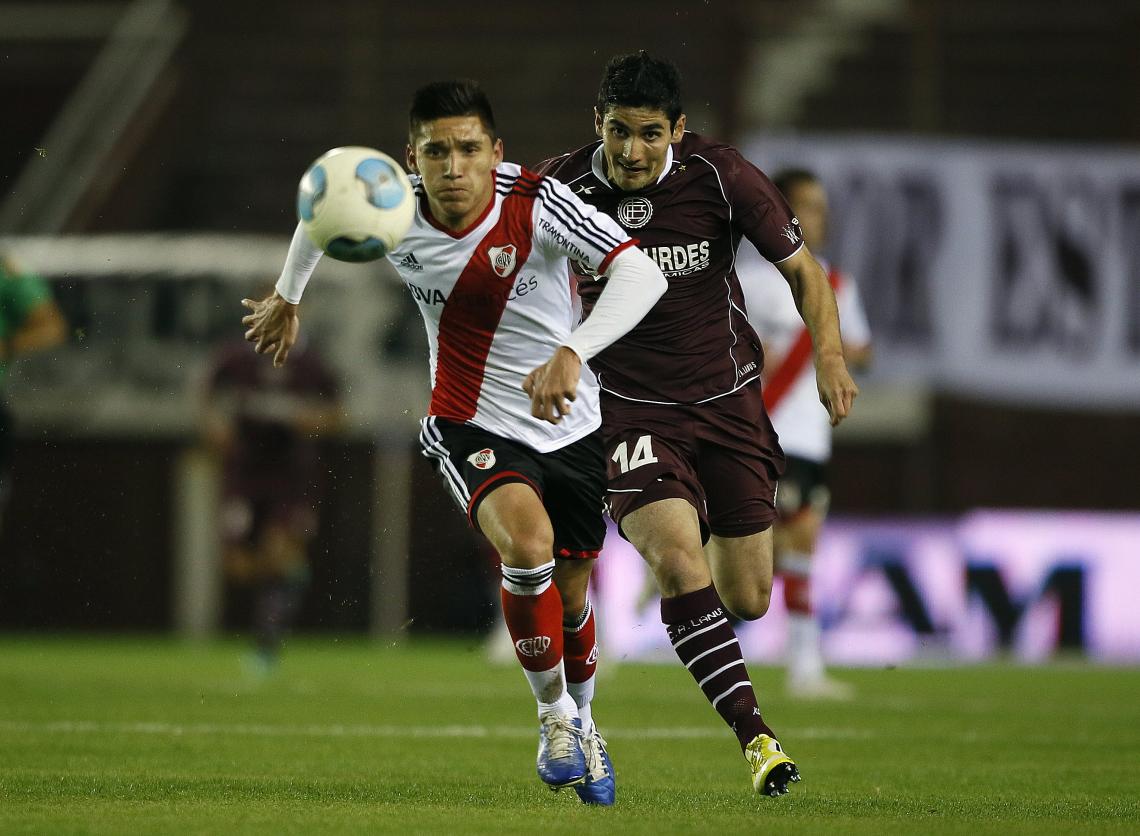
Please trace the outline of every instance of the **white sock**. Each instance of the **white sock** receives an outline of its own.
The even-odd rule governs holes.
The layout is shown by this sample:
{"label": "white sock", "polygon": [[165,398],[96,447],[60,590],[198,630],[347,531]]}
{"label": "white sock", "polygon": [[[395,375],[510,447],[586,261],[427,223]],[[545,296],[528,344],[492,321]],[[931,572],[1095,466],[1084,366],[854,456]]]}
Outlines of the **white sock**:
{"label": "white sock", "polygon": [[594,695],[594,689],[596,676],[591,676],[587,681],[579,683],[567,683],[567,691],[576,704],[579,716],[581,718],[583,731],[589,732],[593,724],[591,703]]}
{"label": "white sock", "polygon": [[799,679],[818,679],[824,675],[824,663],[821,647],[821,631],[818,623],[814,617],[791,613],[788,618],[787,668],[790,676]]}
{"label": "white sock", "polygon": [[575,701],[566,690],[564,664],[561,660],[556,667],[545,671],[523,670],[537,701],[539,717],[552,713],[565,714],[575,717],[579,716]]}

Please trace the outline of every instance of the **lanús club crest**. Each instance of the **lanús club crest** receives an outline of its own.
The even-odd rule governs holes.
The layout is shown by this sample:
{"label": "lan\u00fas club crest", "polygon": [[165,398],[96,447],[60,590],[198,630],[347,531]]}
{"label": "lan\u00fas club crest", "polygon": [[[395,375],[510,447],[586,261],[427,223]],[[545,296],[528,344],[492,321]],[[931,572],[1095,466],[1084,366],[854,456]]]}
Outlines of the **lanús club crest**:
{"label": "lan\u00fas club crest", "polygon": [[501,247],[489,247],[488,254],[492,268],[497,275],[506,278],[515,270],[517,247],[511,243]]}
{"label": "lan\u00fas club crest", "polygon": [[637,229],[645,226],[650,220],[653,214],[653,204],[646,198],[638,196],[624,199],[617,205],[616,212],[618,221],[628,229]]}

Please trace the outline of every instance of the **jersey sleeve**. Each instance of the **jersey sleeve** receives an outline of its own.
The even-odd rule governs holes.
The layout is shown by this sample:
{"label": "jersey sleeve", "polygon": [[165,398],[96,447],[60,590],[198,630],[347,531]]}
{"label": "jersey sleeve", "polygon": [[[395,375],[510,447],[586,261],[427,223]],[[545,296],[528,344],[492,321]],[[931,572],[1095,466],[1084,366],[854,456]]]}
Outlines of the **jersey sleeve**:
{"label": "jersey sleeve", "polygon": [[587,266],[597,273],[604,275],[616,254],[636,243],[612,218],[582,201],[557,179],[544,177],[539,189],[539,211],[536,227],[536,241],[548,255],[565,257]]}
{"label": "jersey sleeve", "polygon": [[756,248],[764,258],[773,263],[778,263],[796,254],[803,247],[803,238],[799,223],[784,197],[767,176],[757,167],[742,157],[737,150],[725,151],[731,158],[726,168],[730,174],[725,185],[727,198],[732,208],[733,222]]}

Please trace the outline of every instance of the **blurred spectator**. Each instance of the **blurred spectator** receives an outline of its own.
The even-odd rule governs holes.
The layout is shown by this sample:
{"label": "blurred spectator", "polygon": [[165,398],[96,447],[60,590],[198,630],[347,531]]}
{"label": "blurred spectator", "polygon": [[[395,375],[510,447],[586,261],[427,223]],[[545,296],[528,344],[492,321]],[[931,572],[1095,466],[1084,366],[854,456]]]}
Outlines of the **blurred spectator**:
{"label": "blurred spectator", "polygon": [[8,365],[20,355],[60,344],[66,338],[66,323],[52,297],[49,286],[37,276],[20,270],[11,260],[0,253],[0,526],[11,489],[11,476],[13,437],[13,420],[4,398]]}
{"label": "blurred spectator", "polygon": [[303,338],[293,348],[288,366],[278,369],[263,362],[241,338],[221,346],[210,371],[201,427],[208,446],[220,456],[223,470],[222,502],[219,511],[225,575],[232,588],[245,589],[251,597],[252,623],[256,645],[250,663],[256,673],[270,673],[277,660],[283,638],[295,620],[309,582],[308,548],[317,531],[324,487],[316,440],[338,429],[342,419],[337,380],[310,342]]}
{"label": "blurred spectator", "polygon": [[[828,413],[817,393],[811,351],[811,343],[787,285],[774,269],[740,272],[750,320],[763,341],[765,352],[764,399],[788,462],[776,498],[778,518],[774,528],[775,569],[783,578],[785,603],[789,619],[787,652],[788,690],[798,697],[843,699],[852,697],[851,687],[826,675],[820,642],[820,628],[812,610],[810,586],[811,560],[830,499],[825,470],[831,455],[831,430]],[[826,241],[829,212],[827,195],[819,179],[810,171],[792,168],[772,178],[799,219],[805,243],[826,270],[837,300],[846,361],[853,372],[867,368],[871,359],[871,335],[855,281],[819,255]]]}

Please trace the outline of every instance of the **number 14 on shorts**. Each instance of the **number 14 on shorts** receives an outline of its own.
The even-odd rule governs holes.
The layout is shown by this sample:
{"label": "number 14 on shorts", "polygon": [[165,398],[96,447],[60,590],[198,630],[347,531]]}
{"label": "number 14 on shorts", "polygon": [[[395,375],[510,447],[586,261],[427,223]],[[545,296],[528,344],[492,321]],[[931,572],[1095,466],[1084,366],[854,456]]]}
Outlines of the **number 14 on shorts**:
{"label": "number 14 on shorts", "polygon": [[635,441],[631,457],[628,448],[628,442],[622,441],[614,450],[611,460],[617,464],[623,474],[644,465],[658,462],[657,457],[653,454],[650,435],[642,435]]}

